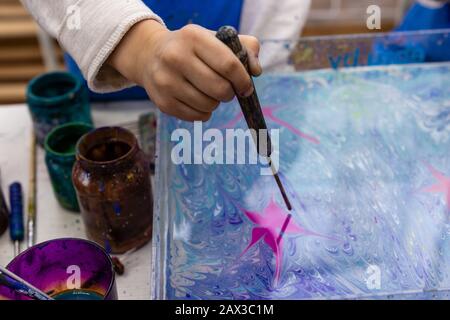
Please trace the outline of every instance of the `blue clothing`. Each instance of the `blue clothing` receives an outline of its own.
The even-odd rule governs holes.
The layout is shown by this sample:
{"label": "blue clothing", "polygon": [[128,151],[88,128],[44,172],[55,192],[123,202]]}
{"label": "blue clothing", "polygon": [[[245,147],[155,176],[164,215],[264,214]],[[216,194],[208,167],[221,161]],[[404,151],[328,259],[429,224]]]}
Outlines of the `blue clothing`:
{"label": "blue clothing", "polygon": [[432,9],[425,7],[420,4],[416,4],[412,6],[405,16],[402,23],[397,27],[397,31],[411,31],[416,30],[439,29],[443,29],[450,28],[450,4],[446,3],[443,7],[439,8]]}
{"label": "blue clothing", "polygon": [[[420,4],[413,5],[406,15],[402,23],[397,27],[396,31],[411,31],[422,30],[445,29],[450,28],[450,4],[447,3],[440,8],[435,8],[433,9],[425,7]],[[423,55],[424,61],[429,62],[450,61],[450,40],[445,38],[443,40],[441,35],[429,35],[427,40],[423,45]]]}
{"label": "blue clothing", "polygon": [[[212,30],[216,30],[225,25],[230,25],[238,29],[240,21],[243,0],[144,0],[143,2],[154,12],[162,18],[166,25],[171,30],[176,30],[190,23],[197,24]],[[148,97],[144,89],[140,87],[135,87],[110,94],[98,94],[90,91],[91,100],[97,101],[120,100],[138,100],[147,99]],[[81,77],[82,75],[74,60],[67,54],[65,54],[66,65],[69,71]]]}
{"label": "blue clothing", "polygon": [[[402,35],[397,33],[387,34],[386,38],[375,42],[373,51],[368,62],[369,65],[402,64],[429,62],[450,61],[450,40],[445,33],[438,33],[423,35],[419,34],[410,36],[404,40]],[[450,28],[450,4],[446,3],[443,7],[431,9],[418,4],[413,5],[406,14],[401,24],[394,30],[399,32],[408,31],[446,29]]]}
{"label": "blue clothing", "polygon": [[177,30],[190,23],[197,24],[212,30],[216,30],[225,25],[230,25],[238,29],[242,10],[243,0],[159,0],[144,0],[147,6],[151,8],[153,12],[160,16],[170,30]]}

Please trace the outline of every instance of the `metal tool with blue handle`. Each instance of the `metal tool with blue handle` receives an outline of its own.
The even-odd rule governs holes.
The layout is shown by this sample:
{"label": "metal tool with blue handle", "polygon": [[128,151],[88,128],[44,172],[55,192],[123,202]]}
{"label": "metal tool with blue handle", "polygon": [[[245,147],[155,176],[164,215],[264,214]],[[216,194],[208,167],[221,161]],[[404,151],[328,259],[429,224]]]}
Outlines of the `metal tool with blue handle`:
{"label": "metal tool with blue handle", "polygon": [[55,300],[52,298],[42,291],[38,289],[26,281],[10,271],[0,266],[0,286],[2,285],[7,287],[19,294],[24,295],[34,300]]}
{"label": "metal tool with blue handle", "polygon": [[14,243],[14,255],[17,256],[20,252],[20,243],[23,241],[24,237],[23,209],[23,201],[22,188],[20,183],[16,182],[11,184],[9,188],[10,204],[10,235],[11,239]]}

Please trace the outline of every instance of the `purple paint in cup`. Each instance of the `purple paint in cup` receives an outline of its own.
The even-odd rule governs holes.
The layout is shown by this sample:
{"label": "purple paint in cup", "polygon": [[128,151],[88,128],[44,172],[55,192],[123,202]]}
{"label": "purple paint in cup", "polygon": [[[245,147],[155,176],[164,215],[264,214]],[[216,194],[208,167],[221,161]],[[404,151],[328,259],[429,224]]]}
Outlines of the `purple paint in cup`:
{"label": "purple paint in cup", "polygon": [[[33,246],[16,257],[8,264],[7,269],[11,271],[34,286],[58,300],[117,300],[117,291],[115,281],[115,276],[111,259],[104,249],[95,243],[84,239],[68,238],[47,241]],[[29,298],[15,293],[8,288],[0,285],[0,299],[17,300],[29,300]]]}

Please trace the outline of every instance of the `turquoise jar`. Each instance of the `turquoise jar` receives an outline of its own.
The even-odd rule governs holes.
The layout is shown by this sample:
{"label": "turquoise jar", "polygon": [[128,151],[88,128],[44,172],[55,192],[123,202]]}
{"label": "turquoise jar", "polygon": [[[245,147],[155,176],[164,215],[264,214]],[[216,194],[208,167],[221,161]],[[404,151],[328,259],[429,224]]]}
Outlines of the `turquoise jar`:
{"label": "turquoise jar", "polygon": [[92,121],[88,96],[88,92],[83,80],[67,72],[49,72],[41,75],[31,80],[27,89],[27,101],[31,115],[36,136],[38,143],[42,146],[46,136],[52,129],[60,125],[71,122],[81,122],[93,125]]}
{"label": "turquoise jar", "polygon": [[70,123],[54,128],[47,136],[44,145],[46,154],[45,160],[53,189],[56,197],[60,205],[64,208],[73,211],[79,211],[79,207],[75,190],[72,181],[72,169],[74,165],[76,156],[76,145],[79,139],[85,134],[89,132],[94,128],[91,125],[83,123]]}

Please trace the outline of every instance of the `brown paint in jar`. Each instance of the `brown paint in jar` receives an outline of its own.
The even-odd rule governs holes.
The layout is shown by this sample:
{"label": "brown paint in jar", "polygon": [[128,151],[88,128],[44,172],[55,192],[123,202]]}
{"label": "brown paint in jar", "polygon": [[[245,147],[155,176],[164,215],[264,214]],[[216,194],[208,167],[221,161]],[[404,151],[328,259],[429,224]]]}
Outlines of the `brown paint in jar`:
{"label": "brown paint in jar", "polygon": [[82,217],[88,237],[108,249],[110,248],[112,253],[122,253],[143,245],[152,238],[153,202],[150,179],[149,165],[144,154],[140,148],[134,135],[128,130],[118,127],[106,127],[94,130],[81,138],[77,145],[77,160],[74,166],[72,177],[79,201]]}

